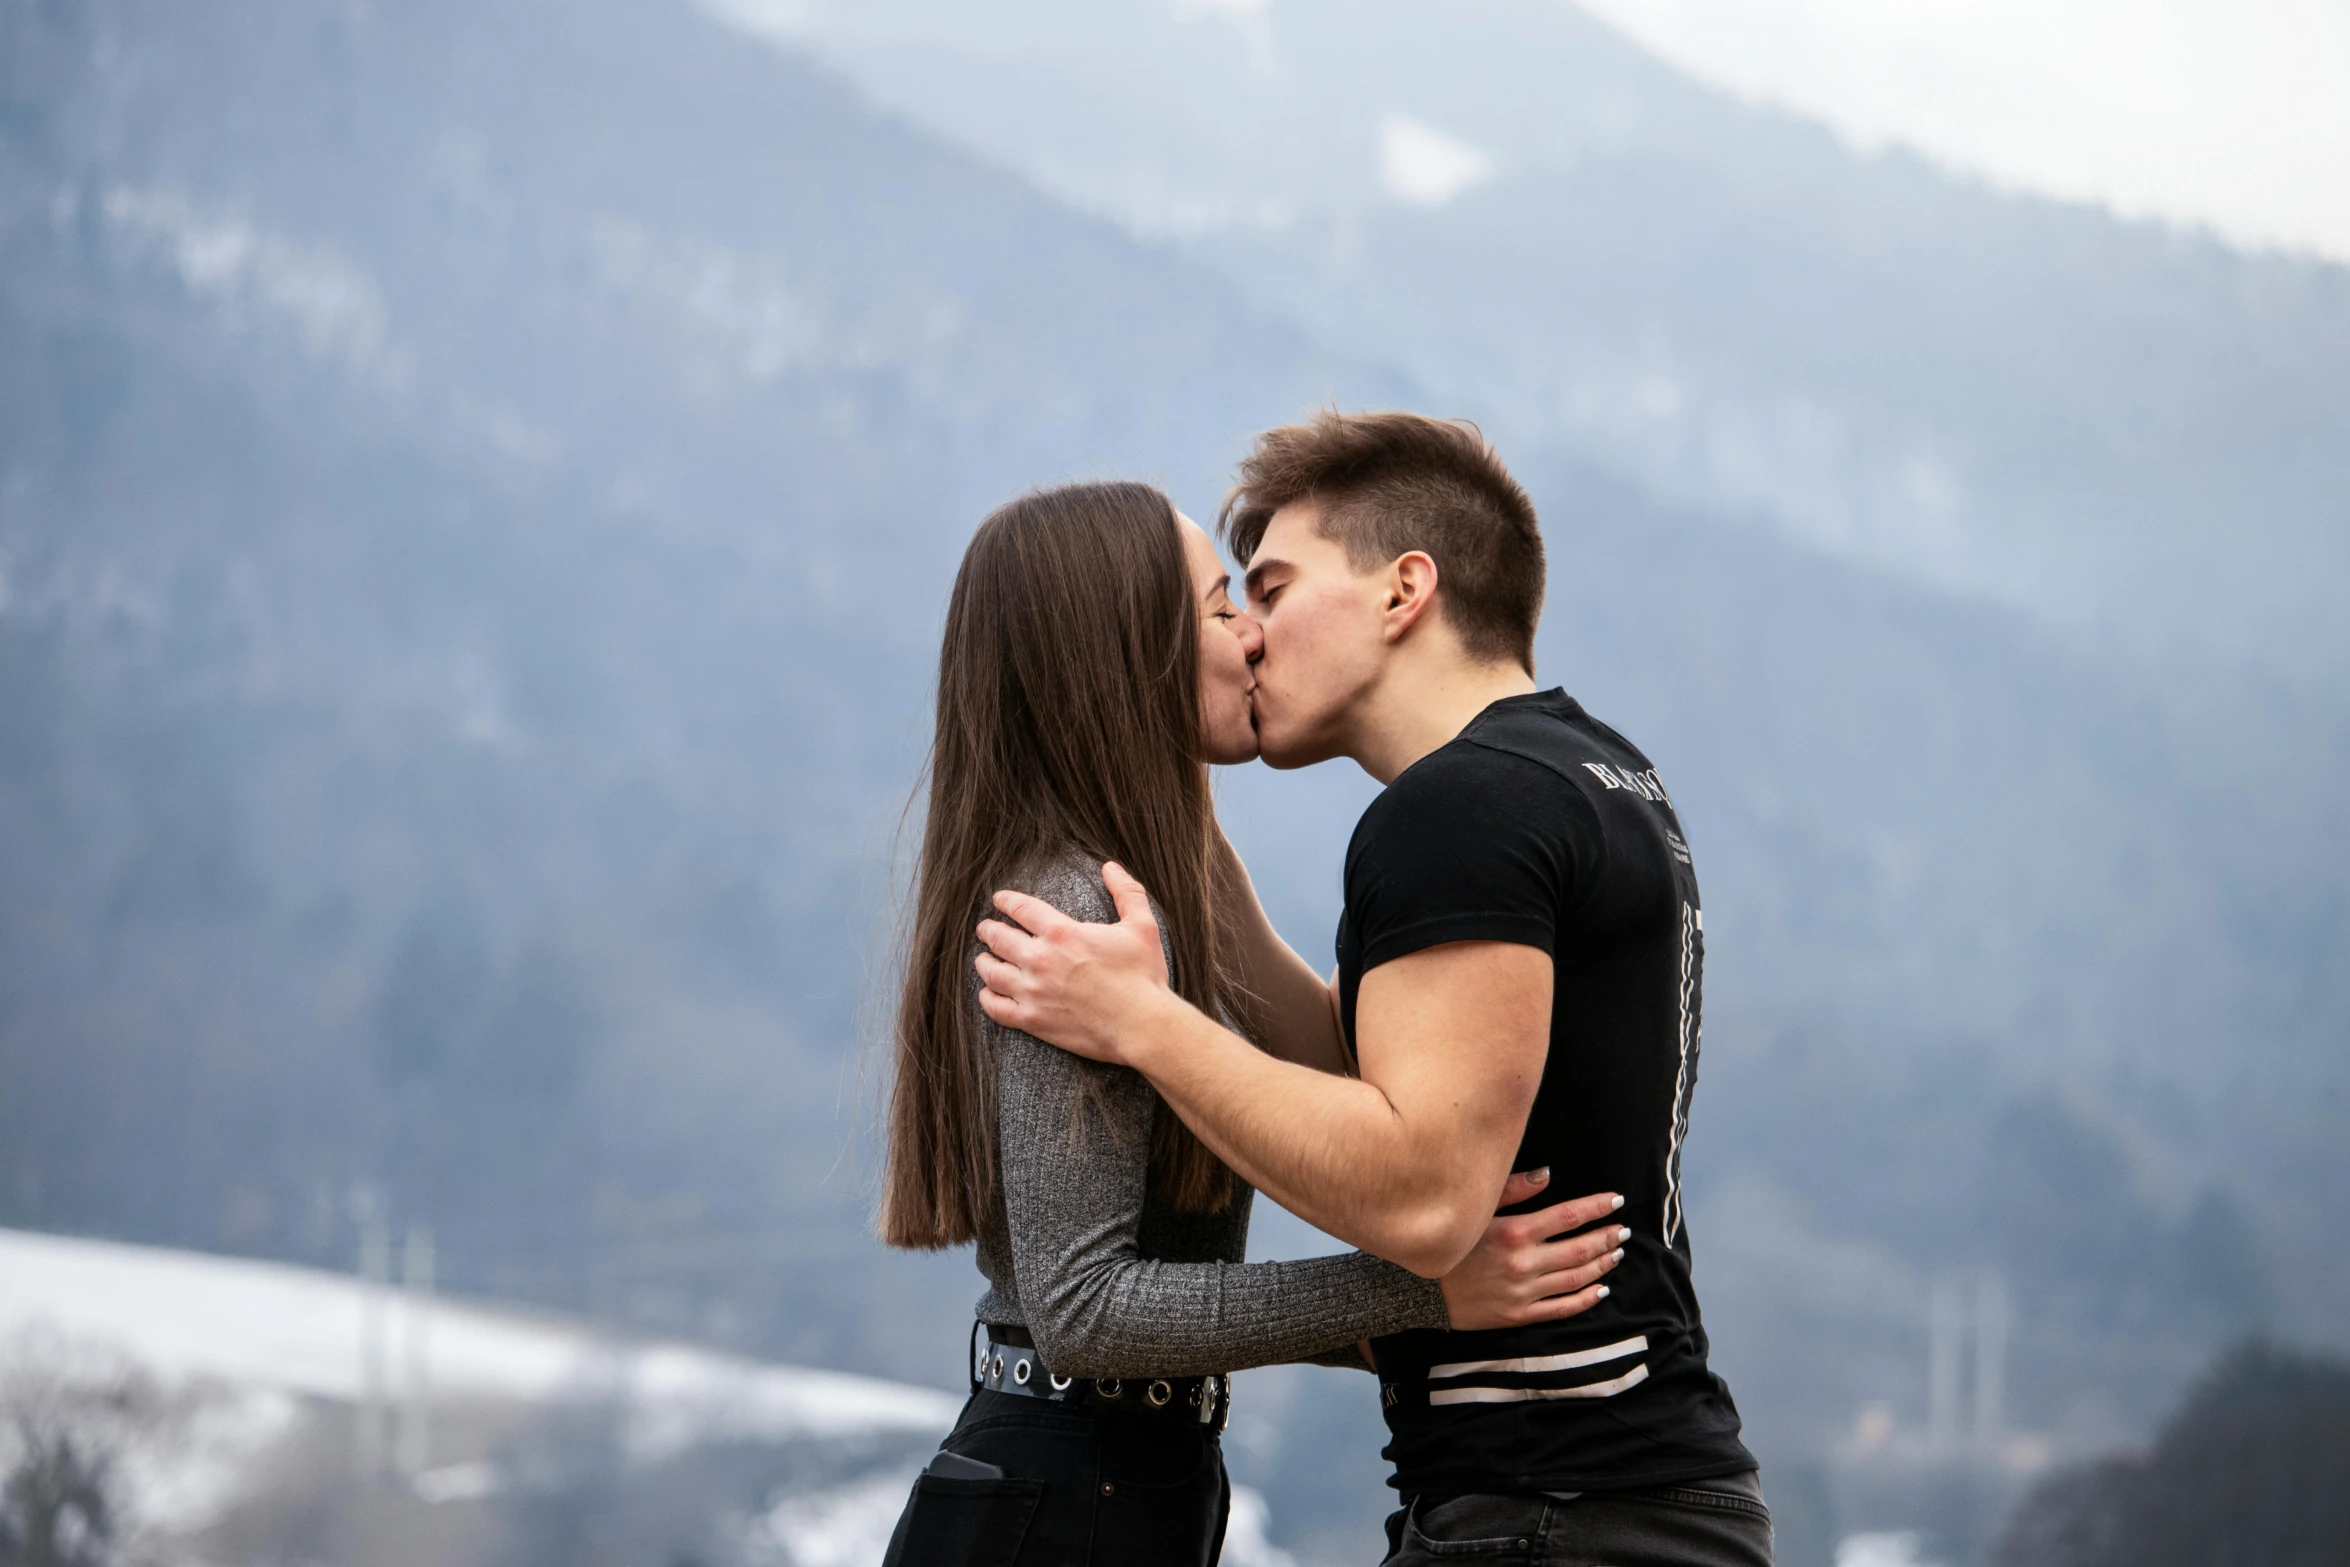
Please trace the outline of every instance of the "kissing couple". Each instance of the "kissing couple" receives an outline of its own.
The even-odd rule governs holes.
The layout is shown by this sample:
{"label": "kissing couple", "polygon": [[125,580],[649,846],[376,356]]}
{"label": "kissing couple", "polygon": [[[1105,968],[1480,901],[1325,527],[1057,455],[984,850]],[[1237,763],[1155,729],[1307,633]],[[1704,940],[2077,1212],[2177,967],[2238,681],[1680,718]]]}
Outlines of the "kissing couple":
{"label": "kissing couple", "polygon": [[[912,1493],[889,1548],[888,1567],[1200,1567],[1219,1556],[1230,1494],[1219,1444],[1235,1370],[1290,1361],[1353,1366],[1377,1375],[1401,1506],[1387,1522],[1389,1564],[1475,1559],[1564,1567],[1769,1567],[1770,1519],[1728,1388],[1709,1370],[1679,1181],[1699,1052],[1703,925],[1689,846],[1658,773],[1635,746],[1533,673],[1546,555],[1533,504],[1474,426],[1403,413],[1325,414],[1259,436],[1223,509],[1220,531],[1245,572],[1239,603],[1213,541],[1151,486],[1093,482],[1028,493],[987,517],[967,547],[946,617],[907,965],[897,1014],[881,1236],[899,1248],[975,1247],[987,1288],[975,1305],[970,1402]],[[1335,978],[1325,982],[1274,930],[1214,813],[1208,768],[1255,760],[1290,770],[1343,756],[1383,784],[1347,847]],[[1303,1261],[1244,1262],[1254,1191],[1360,1250]]]}

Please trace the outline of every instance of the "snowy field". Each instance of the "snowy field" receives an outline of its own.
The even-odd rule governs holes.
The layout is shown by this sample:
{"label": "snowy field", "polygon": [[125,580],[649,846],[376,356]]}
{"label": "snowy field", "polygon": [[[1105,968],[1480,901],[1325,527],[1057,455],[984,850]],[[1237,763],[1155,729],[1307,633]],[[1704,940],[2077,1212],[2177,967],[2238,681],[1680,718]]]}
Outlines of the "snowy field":
{"label": "snowy field", "polygon": [[[919,1454],[951,1425],[961,1400],[938,1390],[735,1357],[683,1344],[628,1340],[573,1322],[478,1302],[368,1291],[357,1278],[319,1269],[0,1229],[0,1344],[10,1379],[91,1380],[132,1370],[185,1395],[186,1419],[168,1451],[131,1451],[122,1468],[136,1487],[135,1507],[159,1538],[186,1537],[225,1512],[258,1469],[304,1433],[305,1411],[352,1409],[372,1383],[384,1405],[596,1406],[626,1411],[622,1445],[631,1463],[651,1466],[704,1444],[791,1444],[844,1455],[845,1472],[803,1487],[784,1487],[733,1529],[741,1560],[781,1567],[874,1567],[908,1490]],[[477,1457],[415,1465],[395,1482],[424,1507],[478,1501],[520,1481]],[[1236,1567],[1287,1567],[1288,1557],[1265,1542],[1265,1500],[1244,1489],[1236,1493],[1225,1561]],[[855,1454],[879,1455],[859,1469]]]}
{"label": "snowy field", "polygon": [[[117,1347],[161,1375],[346,1402],[360,1397],[366,1302],[358,1279],[311,1268],[0,1229],[0,1337],[44,1322],[73,1336]],[[639,1437],[656,1450],[678,1441],[727,1437],[767,1439],[896,1431],[944,1432],[961,1402],[945,1393],[896,1383],[751,1361],[675,1344],[628,1342],[554,1319],[438,1297],[420,1314],[394,1289],[384,1302],[386,1375],[396,1389],[410,1361],[409,1334],[422,1327],[425,1376],[433,1398],[544,1401],[587,1387],[617,1392],[649,1422]]]}

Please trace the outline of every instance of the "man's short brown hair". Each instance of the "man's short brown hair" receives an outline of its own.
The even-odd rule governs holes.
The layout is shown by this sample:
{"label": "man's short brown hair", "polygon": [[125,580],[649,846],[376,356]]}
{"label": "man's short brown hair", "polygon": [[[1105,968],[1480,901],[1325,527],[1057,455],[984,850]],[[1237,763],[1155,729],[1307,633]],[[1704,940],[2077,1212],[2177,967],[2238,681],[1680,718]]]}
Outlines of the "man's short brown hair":
{"label": "man's short brown hair", "polygon": [[1310,500],[1319,506],[1317,533],[1341,544],[1357,572],[1379,568],[1408,552],[1423,551],[1437,563],[1440,608],[1471,656],[1488,662],[1510,658],[1532,673],[1534,636],[1546,586],[1545,555],[1533,504],[1473,423],[1398,412],[1346,414],[1327,409],[1308,421],[1261,433],[1221,511],[1220,528],[1244,566],[1255,555],[1272,516],[1285,506]]}

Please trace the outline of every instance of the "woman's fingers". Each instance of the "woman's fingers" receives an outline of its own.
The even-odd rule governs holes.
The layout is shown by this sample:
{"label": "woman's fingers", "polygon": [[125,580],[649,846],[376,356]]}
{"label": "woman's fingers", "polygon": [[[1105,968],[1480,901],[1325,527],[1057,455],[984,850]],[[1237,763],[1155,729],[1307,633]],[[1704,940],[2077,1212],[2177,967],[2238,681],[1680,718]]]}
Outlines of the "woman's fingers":
{"label": "woman's fingers", "polygon": [[1558,1270],[1544,1275],[1533,1282],[1530,1293],[1543,1298],[1576,1292],[1601,1280],[1621,1263],[1624,1254],[1619,1249],[1577,1266]]}
{"label": "woman's fingers", "polygon": [[1540,1216],[1529,1215],[1522,1218],[1496,1220],[1497,1237],[1509,1253],[1511,1268],[1521,1277],[1534,1278],[1575,1267],[1622,1247],[1632,1237],[1630,1227],[1613,1224],[1596,1226],[1580,1234],[1553,1239],[1547,1225],[1513,1233],[1506,1227],[1524,1224]]}
{"label": "woman's fingers", "polygon": [[1576,1292],[1539,1301],[1521,1318],[1523,1323],[1564,1320],[1587,1312],[1607,1298],[1609,1291],[1605,1284],[1594,1284]]}
{"label": "woman's fingers", "polygon": [[1508,1208],[1529,1200],[1540,1193],[1549,1182],[1550,1172],[1547,1166],[1532,1171],[1514,1172],[1508,1177],[1497,1203],[1497,1208]]}
{"label": "woman's fingers", "polygon": [[1546,1273],[1580,1265],[1621,1248],[1632,1236],[1628,1226],[1604,1225],[1574,1236],[1548,1242],[1536,1249],[1531,1259],[1537,1272]]}
{"label": "woman's fingers", "polygon": [[[1581,1286],[1616,1266],[1624,1255],[1621,1246],[1603,1242],[1596,1246],[1578,1243],[1570,1249],[1547,1249],[1539,1258],[1527,1258],[1520,1275],[1530,1295],[1546,1295]],[[1573,1279],[1571,1285],[1558,1281]]]}
{"label": "woman's fingers", "polygon": [[1532,1232],[1545,1238],[1577,1230],[1622,1208],[1623,1199],[1615,1193],[1596,1193],[1562,1202],[1521,1217]]}

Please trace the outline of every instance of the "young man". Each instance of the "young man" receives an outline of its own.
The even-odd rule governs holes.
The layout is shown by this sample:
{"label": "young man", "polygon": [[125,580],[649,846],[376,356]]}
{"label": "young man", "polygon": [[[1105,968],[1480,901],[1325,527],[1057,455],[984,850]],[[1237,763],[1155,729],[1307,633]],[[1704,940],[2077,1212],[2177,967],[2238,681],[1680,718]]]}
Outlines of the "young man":
{"label": "young man", "polygon": [[[1331,1234],[1432,1277],[1453,1266],[1485,1230],[1487,1197],[1509,1172],[1549,1166],[1554,1189],[1623,1193],[1624,1256],[1603,1305],[1571,1321],[1484,1333],[1409,1332],[1373,1342],[1403,1509],[1390,1519],[1391,1562],[1431,1560],[1476,1540],[1530,1562],[1768,1566],[1770,1523],[1728,1390],[1709,1370],[1682,1208],[1680,1165],[1698,1056],[1703,924],[1691,858],[1668,795],[1645,756],[1560,690],[1537,691],[1531,653],[1546,572],[1532,503],[1473,428],[1403,414],[1331,415],[1260,436],[1224,516],[1264,638],[1254,704],[1264,760],[1286,769],[1345,755],[1387,786],[1356,827],[1347,866],[1333,1009],[1355,1076],[1276,1061],[1180,1000],[1168,987],[1146,892],[1114,864],[1103,871],[1122,922],[1083,925],[1016,893],[999,896],[979,961],[989,1016],[1078,1053],[1138,1069],[1216,1152],[1257,1187]],[[1251,982],[1291,1016],[1318,980],[1301,963]]]}

